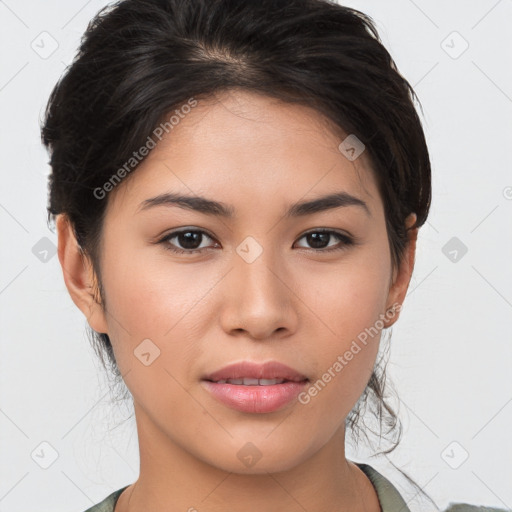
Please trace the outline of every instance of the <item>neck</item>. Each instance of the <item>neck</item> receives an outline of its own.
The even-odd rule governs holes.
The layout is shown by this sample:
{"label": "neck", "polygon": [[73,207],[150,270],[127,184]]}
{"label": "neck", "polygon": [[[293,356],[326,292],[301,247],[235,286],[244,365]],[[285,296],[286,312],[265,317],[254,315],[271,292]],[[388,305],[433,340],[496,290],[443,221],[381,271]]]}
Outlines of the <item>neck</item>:
{"label": "neck", "polygon": [[374,488],[362,471],[354,464],[345,458],[345,435],[344,424],[325,445],[292,467],[280,471],[257,470],[258,462],[247,473],[238,473],[221,469],[185,450],[154,425],[141,409],[135,405],[140,455],[140,474],[138,480],[124,491],[116,504],[115,512],[142,512],[148,510],[155,512],[175,512],[179,511],[196,512],[223,512],[227,509],[248,512],[305,512],[343,512],[380,512],[380,505]]}

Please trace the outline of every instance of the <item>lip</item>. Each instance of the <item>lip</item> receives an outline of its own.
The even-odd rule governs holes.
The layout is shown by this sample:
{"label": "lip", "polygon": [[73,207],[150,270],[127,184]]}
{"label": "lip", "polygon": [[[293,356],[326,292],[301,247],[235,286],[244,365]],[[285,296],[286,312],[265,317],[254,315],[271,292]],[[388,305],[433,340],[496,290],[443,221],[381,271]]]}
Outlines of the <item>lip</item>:
{"label": "lip", "polygon": [[280,409],[295,399],[298,395],[308,383],[308,381],[297,382],[289,381],[273,385],[239,385],[224,383],[219,383],[203,380],[201,383],[205,389],[211,393],[217,400],[229,407],[245,413],[268,413],[276,411]]}
{"label": "lip", "polygon": [[271,361],[263,363],[257,363],[249,361],[244,361],[231,364],[203,377],[203,380],[210,381],[217,381],[221,380],[246,378],[269,379],[282,379],[295,382],[301,382],[308,379],[305,375],[282,363],[275,361]]}
{"label": "lip", "polygon": [[[272,361],[261,364],[246,361],[229,365],[204,377],[201,383],[205,389],[213,395],[217,400],[231,408],[247,413],[268,413],[277,411],[296,398],[297,396],[309,382],[308,378],[292,368],[276,361]],[[285,379],[283,383],[271,385],[244,385],[215,382],[221,380],[242,378],[265,379]]]}

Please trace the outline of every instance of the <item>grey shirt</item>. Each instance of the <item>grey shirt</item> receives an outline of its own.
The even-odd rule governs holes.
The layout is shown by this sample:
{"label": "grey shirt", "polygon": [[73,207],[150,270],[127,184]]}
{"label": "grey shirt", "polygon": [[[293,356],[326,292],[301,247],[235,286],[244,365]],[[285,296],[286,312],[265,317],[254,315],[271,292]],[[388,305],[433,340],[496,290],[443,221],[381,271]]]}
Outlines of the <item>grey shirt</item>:
{"label": "grey shirt", "polygon": [[[411,512],[405,501],[394,486],[381,474],[371,466],[367,464],[354,462],[366,475],[375,488],[379,501],[382,512]],[[512,512],[511,508],[508,510],[481,506],[477,506],[464,503],[450,503],[448,507],[444,512]],[[128,485],[107,496],[104,500],[84,512],[114,512],[114,508],[117,501],[122,492],[128,487]]]}

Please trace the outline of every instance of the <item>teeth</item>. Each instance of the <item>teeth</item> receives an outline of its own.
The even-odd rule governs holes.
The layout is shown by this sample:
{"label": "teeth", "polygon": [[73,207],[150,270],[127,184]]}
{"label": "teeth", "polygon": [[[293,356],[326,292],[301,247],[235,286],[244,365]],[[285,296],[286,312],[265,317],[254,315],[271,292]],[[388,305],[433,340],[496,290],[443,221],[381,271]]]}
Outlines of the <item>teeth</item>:
{"label": "teeth", "polygon": [[259,379],[259,385],[272,385],[279,384],[285,381],[283,380],[285,379]]}
{"label": "teeth", "polygon": [[260,385],[264,386],[280,384],[286,380],[284,379],[264,379],[246,378],[241,379],[225,379],[217,381],[217,382],[222,384],[227,383],[235,385],[239,385],[254,386]]}

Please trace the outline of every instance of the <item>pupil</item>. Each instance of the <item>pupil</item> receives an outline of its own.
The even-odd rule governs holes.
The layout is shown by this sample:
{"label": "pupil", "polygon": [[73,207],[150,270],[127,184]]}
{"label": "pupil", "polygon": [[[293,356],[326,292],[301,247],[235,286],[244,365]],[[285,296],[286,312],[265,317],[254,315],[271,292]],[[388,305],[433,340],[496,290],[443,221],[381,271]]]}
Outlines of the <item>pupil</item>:
{"label": "pupil", "polygon": [[[199,233],[187,232],[183,232],[185,233],[180,233],[179,237],[180,237],[179,241],[182,246],[183,247],[187,249],[193,249],[198,248],[193,244],[197,243],[198,238],[200,240],[201,234]],[[196,239],[194,242],[194,238]],[[198,245],[200,245],[200,242],[199,243]],[[189,245],[192,244],[192,246]]]}
{"label": "pupil", "polygon": [[[324,247],[323,242],[328,242],[330,234],[326,233],[311,233],[306,236],[311,237],[309,238],[308,239],[308,243],[314,248],[320,248]],[[320,240],[320,244],[318,243]]]}

